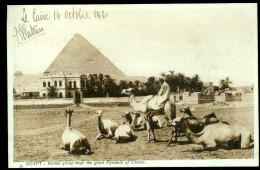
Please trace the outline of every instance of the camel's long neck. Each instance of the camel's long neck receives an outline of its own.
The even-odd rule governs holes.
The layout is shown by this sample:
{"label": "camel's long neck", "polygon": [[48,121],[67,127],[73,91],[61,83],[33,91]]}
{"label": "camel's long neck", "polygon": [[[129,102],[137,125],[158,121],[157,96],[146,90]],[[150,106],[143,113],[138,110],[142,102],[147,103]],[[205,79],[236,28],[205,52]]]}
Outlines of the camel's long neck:
{"label": "camel's long neck", "polygon": [[190,129],[187,122],[185,121],[186,122],[182,122],[182,129],[183,129],[186,136],[189,140],[195,143],[200,143],[200,139],[201,133],[193,133]]}
{"label": "camel's long neck", "polygon": [[101,116],[98,116],[98,128],[99,130],[102,134],[106,132],[105,131],[103,123],[101,119]]}
{"label": "camel's long neck", "polygon": [[126,118],[130,125],[131,123],[132,125],[133,120],[130,114],[128,114],[127,113]]}
{"label": "camel's long neck", "polygon": [[130,126],[130,127],[132,131],[135,127],[137,122],[137,118],[136,114],[134,114],[133,119],[133,121]]}
{"label": "camel's long neck", "polygon": [[71,117],[68,113],[66,116],[66,127],[70,127],[71,125]]}
{"label": "camel's long neck", "polygon": [[132,106],[136,104],[137,104],[137,100],[136,102],[134,94],[130,94],[129,99],[129,104]]}

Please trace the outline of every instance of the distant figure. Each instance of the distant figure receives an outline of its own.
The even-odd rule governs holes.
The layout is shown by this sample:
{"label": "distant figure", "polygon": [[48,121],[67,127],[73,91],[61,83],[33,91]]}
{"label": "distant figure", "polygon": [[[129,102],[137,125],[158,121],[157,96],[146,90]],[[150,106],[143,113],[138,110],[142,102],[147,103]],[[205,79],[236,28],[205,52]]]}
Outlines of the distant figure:
{"label": "distant figure", "polygon": [[150,108],[153,110],[158,110],[164,107],[165,102],[170,98],[170,88],[168,84],[166,83],[164,79],[160,78],[159,81],[159,82],[161,85],[161,87],[157,95],[153,97],[149,103],[150,106],[147,107]]}

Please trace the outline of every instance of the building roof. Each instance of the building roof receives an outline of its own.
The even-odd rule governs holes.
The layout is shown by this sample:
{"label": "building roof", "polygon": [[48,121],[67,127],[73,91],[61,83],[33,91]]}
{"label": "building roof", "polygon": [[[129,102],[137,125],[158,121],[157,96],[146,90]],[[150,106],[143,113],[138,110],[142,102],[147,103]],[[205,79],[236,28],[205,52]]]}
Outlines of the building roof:
{"label": "building roof", "polygon": [[96,48],[91,44],[82,36],[79,34],[75,34],[71,40],[68,43],[61,51],[56,58],[52,63],[46,70],[45,73],[56,74],[60,74],[58,73],[63,72],[65,74],[106,74],[120,76],[124,76],[124,73],[120,70],[107,58]]}

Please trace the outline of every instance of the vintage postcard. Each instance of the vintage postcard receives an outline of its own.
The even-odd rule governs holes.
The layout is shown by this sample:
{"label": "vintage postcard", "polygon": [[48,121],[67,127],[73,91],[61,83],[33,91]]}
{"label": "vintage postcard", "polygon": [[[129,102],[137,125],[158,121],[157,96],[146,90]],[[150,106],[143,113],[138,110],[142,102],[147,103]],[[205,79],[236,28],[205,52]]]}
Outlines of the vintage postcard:
{"label": "vintage postcard", "polygon": [[8,150],[9,167],[31,168],[40,167],[152,167],[259,166],[259,142],[258,73],[257,4],[251,3],[221,4],[168,4],[102,5],[7,5],[7,47],[8,69]]}

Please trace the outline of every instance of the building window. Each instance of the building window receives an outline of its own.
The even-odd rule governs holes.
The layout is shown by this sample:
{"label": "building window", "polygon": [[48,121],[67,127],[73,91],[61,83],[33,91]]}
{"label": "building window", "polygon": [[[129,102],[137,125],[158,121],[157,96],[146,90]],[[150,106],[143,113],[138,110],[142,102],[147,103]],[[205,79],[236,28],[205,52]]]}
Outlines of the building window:
{"label": "building window", "polygon": [[74,88],[78,87],[76,85],[76,81],[74,81],[73,84],[74,84]]}
{"label": "building window", "polygon": [[62,97],[62,92],[59,93],[60,97],[61,99]]}
{"label": "building window", "polygon": [[59,81],[59,86],[62,86],[62,81]]}
{"label": "building window", "polygon": [[44,98],[46,95],[46,93],[43,93]]}
{"label": "building window", "polygon": [[72,88],[72,83],[73,82],[69,81],[69,88]]}
{"label": "building window", "polygon": [[57,84],[57,81],[54,81],[54,85],[56,88]]}
{"label": "building window", "polygon": [[50,82],[48,82],[48,87],[50,87]]}
{"label": "building window", "polygon": [[43,87],[46,87],[46,82],[43,82]]}

